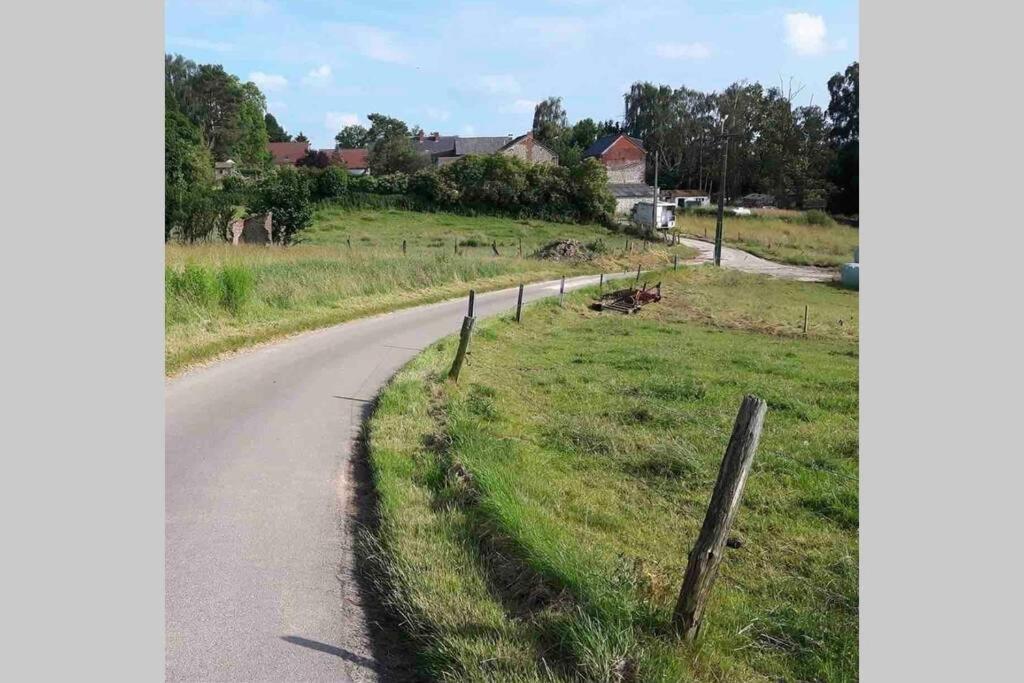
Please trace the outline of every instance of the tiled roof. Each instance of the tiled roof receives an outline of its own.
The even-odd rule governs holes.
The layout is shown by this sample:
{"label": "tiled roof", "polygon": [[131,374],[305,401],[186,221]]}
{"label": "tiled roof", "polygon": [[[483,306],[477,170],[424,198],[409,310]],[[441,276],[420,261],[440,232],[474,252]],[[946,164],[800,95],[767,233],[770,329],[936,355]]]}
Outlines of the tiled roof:
{"label": "tiled roof", "polygon": [[496,153],[515,138],[508,136],[503,136],[501,137],[457,137],[455,140],[455,155],[460,156],[471,154],[478,154],[483,155]]}
{"label": "tiled roof", "polygon": [[616,133],[603,136],[590,145],[583,153],[583,157],[596,156],[601,156],[618,138],[623,137],[627,138],[635,144],[642,150],[644,150],[643,143],[639,139],[620,133]]}
{"label": "tiled roof", "polygon": [[275,164],[294,164],[305,155],[309,148],[309,142],[269,142],[268,147]]}

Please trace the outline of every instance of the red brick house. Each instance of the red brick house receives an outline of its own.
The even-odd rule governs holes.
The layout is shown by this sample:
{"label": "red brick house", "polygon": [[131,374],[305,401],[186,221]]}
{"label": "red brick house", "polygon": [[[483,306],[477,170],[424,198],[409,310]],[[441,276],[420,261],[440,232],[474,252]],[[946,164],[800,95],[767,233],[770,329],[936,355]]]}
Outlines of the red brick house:
{"label": "red brick house", "polygon": [[611,134],[599,138],[584,151],[583,158],[592,157],[597,159],[607,168],[609,185],[624,184],[640,184],[644,183],[646,152],[640,140],[624,134]]}

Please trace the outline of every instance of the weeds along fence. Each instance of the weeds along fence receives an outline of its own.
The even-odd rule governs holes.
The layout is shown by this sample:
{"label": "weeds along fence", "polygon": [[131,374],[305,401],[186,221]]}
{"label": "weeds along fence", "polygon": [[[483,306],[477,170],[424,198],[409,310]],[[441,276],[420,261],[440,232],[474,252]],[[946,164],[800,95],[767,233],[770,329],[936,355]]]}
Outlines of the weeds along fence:
{"label": "weeds along fence", "polygon": [[[700,633],[704,612],[728,544],[731,529],[739,510],[745,487],[759,443],[768,406],[762,398],[748,393],[742,401],[735,419],[731,436],[720,467],[700,532],[690,551],[672,619],[675,632],[687,641],[694,641]],[[470,289],[467,312],[462,321],[456,353],[447,376],[449,382],[458,383],[471,340],[475,321],[475,291]],[[514,321],[518,324],[522,323],[524,284],[519,284]],[[558,304],[560,308],[564,306],[565,276],[560,281]],[[602,273],[599,286],[603,290],[604,277]],[[637,282],[642,273],[638,265]]]}

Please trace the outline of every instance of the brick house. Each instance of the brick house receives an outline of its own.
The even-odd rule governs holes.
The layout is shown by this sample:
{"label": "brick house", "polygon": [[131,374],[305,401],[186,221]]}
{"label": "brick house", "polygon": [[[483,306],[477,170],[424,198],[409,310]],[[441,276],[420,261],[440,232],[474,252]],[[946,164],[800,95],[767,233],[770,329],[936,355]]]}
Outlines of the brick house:
{"label": "brick house", "polygon": [[[309,142],[270,142],[267,146],[275,166],[295,166],[310,150]],[[368,159],[368,150],[364,148],[329,148],[331,149],[318,150],[344,163],[350,174],[360,175],[369,173]]]}
{"label": "brick house", "polygon": [[342,162],[346,167],[351,175],[360,175],[369,174],[368,157],[368,149],[364,148],[338,148],[334,149],[322,150]]}
{"label": "brick house", "polygon": [[600,137],[584,151],[583,158],[595,158],[606,167],[608,178],[608,189],[615,198],[616,204],[616,213],[630,215],[635,205],[642,200],[653,201],[654,188],[645,184],[646,152],[640,140],[624,134],[618,133]]}

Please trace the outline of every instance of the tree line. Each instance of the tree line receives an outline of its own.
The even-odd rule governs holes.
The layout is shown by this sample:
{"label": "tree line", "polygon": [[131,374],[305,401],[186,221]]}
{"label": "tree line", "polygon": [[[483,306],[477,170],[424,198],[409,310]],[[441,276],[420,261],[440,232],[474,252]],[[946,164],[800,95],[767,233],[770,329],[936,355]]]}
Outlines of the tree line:
{"label": "tree line", "polygon": [[834,213],[857,213],[859,209],[858,184],[859,110],[859,64],[855,62],[828,80],[830,99],[827,110],[815,105],[795,106],[793,86],[765,87],[758,83],[737,82],[720,92],[706,93],[683,86],[678,88],[646,82],[635,82],[624,96],[624,114],[621,121],[596,122],[588,118],[570,125],[560,97],[549,97],[535,106],[533,135],[556,152],[564,165],[576,164],[586,148],[604,134],[623,132],[642,141],[648,151],[647,180],[652,183],[657,158],[660,187],[695,189],[717,194],[720,181],[724,132],[729,142],[725,195],[733,197],[755,192],[773,195],[780,203],[800,207],[825,201]]}

